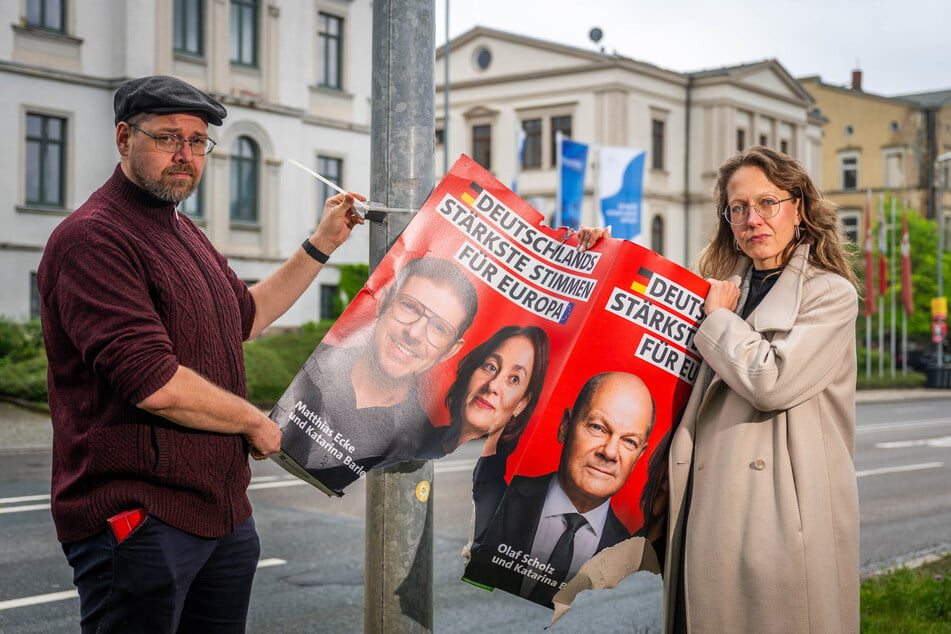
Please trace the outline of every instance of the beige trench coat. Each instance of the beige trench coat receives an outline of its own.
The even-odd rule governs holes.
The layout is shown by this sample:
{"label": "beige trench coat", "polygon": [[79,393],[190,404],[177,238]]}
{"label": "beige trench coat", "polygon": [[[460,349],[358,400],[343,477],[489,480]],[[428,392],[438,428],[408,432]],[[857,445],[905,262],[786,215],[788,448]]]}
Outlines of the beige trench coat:
{"label": "beige trench coat", "polygon": [[[853,460],[856,368],[855,327],[858,294],[843,277],[809,266],[807,244],[797,250],[769,293],[746,321],[725,309],[714,311],[701,324],[695,342],[705,362],[672,442],[669,467],[670,493],[668,562],[665,574],[665,621],[668,632],[672,629],[679,573],[683,572],[687,625],[690,632],[857,632],[859,627],[859,521],[857,486]],[[693,477],[688,521],[684,532],[685,492],[691,470]],[[740,300],[745,302],[748,280]]]}

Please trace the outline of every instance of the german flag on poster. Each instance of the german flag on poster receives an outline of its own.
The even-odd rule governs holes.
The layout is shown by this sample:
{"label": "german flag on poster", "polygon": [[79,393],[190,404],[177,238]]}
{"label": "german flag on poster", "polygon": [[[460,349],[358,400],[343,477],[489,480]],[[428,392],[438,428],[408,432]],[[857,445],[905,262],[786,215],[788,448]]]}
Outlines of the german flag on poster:
{"label": "german flag on poster", "polygon": [[476,182],[471,182],[467,188],[461,193],[460,198],[468,205],[472,206],[479,195],[483,192],[483,188]]}
{"label": "german flag on poster", "polygon": [[631,284],[630,289],[639,294],[644,294],[653,274],[648,268],[641,267]]}

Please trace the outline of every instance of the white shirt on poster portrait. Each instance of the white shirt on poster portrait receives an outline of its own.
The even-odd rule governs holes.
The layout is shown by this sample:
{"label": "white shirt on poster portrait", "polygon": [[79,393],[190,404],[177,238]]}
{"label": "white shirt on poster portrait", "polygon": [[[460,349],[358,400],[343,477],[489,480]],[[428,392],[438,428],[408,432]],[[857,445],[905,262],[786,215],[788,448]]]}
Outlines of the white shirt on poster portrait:
{"label": "white shirt on poster portrait", "polygon": [[[551,479],[532,545],[531,557],[547,563],[551,553],[566,527],[565,513],[577,513],[577,510],[562,488],[556,473]],[[587,522],[575,535],[573,556],[568,575],[568,579],[596,552],[607,517],[610,505],[609,499],[599,506],[583,514]],[[536,582],[532,579],[526,578],[522,586],[522,596],[528,596]]]}

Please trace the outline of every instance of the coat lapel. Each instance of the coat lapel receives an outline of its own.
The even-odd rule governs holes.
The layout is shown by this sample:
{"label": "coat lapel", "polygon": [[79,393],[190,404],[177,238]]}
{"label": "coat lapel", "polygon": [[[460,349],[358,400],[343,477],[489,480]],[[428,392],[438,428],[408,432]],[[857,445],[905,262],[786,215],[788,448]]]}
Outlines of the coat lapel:
{"label": "coat lapel", "polygon": [[[808,244],[801,244],[796,249],[771,290],[749,316],[747,320],[755,331],[762,333],[781,331],[785,332],[791,329],[799,312],[803,289],[804,273],[810,248]],[[723,384],[722,379],[715,375],[709,366],[703,361],[696,385],[703,387],[703,395],[697,411],[701,411],[706,404]],[[741,309],[749,294],[750,262],[744,259],[734,270],[733,274],[741,280],[741,295],[737,310]]]}
{"label": "coat lapel", "polygon": [[781,273],[773,288],[764,298],[751,314],[748,320],[757,332],[780,331],[789,331],[792,327],[799,312],[802,298],[804,276],[809,250],[809,244],[804,244],[797,247],[786,266]]}

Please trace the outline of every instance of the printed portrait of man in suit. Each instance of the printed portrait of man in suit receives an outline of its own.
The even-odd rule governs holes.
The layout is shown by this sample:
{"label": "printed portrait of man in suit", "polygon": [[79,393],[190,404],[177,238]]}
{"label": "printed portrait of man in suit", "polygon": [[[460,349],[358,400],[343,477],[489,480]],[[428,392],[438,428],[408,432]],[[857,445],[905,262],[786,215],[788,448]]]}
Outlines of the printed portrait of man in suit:
{"label": "printed portrait of man in suit", "polygon": [[557,431],[562,448],[557,472],[534,477],[514,476],[479,549],[466,569],[466,577],[479,583],[503,589],[550,607],[553,594],[594,554],[629,537],[630,533],[610,508],[610,500],[624,485],[638,459],[644,454],[655,417],[653,398],[643,381],[635,375],[624,372],[607,372],[590,377],[580,391],[572,407],[565,409]]}

